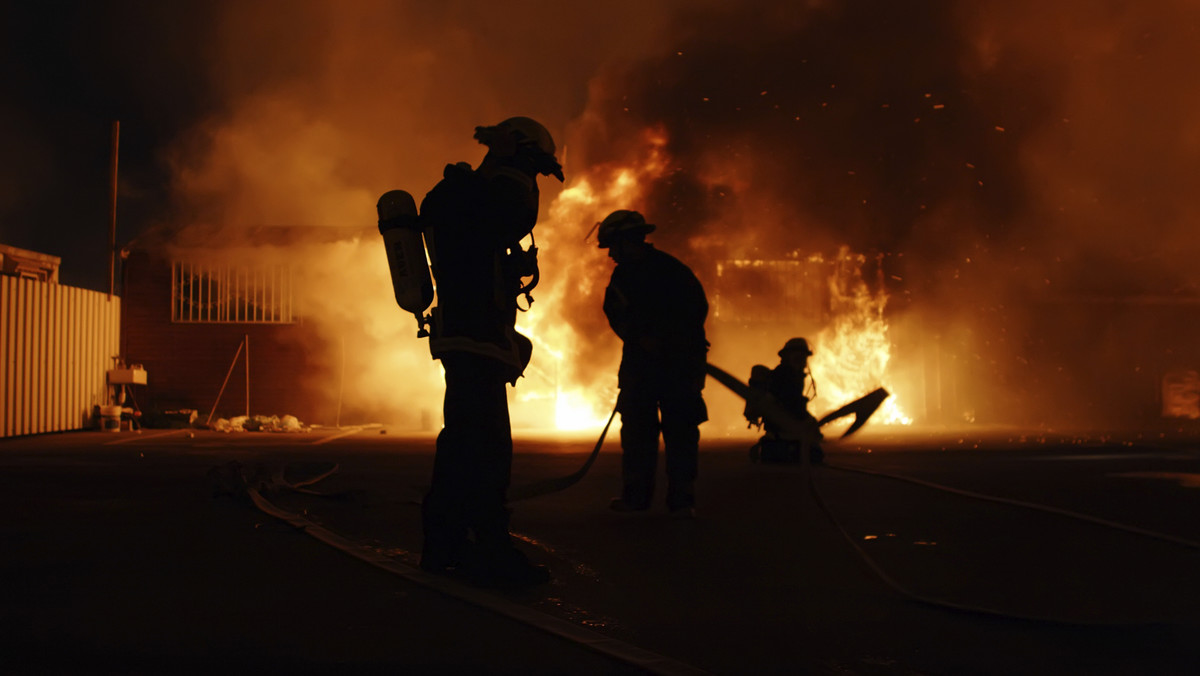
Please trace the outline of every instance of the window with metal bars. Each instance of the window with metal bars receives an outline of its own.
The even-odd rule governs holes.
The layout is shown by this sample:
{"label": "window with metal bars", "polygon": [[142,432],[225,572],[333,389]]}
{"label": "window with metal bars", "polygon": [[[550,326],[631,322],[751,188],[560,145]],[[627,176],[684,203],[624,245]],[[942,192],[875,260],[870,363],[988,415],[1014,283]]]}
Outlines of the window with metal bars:
{"label": "window with metal bars", "polygon": [[243,266],[172,261],[172,293],[171,318],[173,322],[194,323],[293,323],[297,321],[293,296],[293,271],[290,265]]}

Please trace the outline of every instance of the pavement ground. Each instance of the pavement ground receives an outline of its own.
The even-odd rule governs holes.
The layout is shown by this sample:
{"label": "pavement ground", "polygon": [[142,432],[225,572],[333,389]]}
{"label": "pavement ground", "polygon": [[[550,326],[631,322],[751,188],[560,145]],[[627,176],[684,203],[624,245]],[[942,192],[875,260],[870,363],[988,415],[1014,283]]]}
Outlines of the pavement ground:
{"label": "pavement ground", "polygon": [[[381,427],[289,434],[146,431],[142,434],[83,432],[0,441],[4,595],[0,634],[3,671],[17,673],[115,673],[258,672],[577,674],[667,673],[968,674],[1194,674],[1200,652],[1200,443],[1189,438],[1142,440],[1135,435],[868,434],[827,452],[827,466],[751,464],[745,439],[703,439],[696,520],[671,519],[660,499],[647,514],[618,514],[606,509],[619,484],[619,448],[610,440],[586,478],[562,492],[514,503],[513,532],[531,558],[552,568],[552,583],[516,593],[481,590],[416,570],[420,544],[419,501],[432,468],[433,437],[403,437]],[[268,515],[244,497],[217,491],[209,471],[233,462],[251,474],[337,463],[339,471],[308,488],[326,495],[264,489],[262,496],[293,523]],[[517,436],[513,485],[569,474],[581,465],[595,439]],[[334,533],[341,550],[314,535]]]}

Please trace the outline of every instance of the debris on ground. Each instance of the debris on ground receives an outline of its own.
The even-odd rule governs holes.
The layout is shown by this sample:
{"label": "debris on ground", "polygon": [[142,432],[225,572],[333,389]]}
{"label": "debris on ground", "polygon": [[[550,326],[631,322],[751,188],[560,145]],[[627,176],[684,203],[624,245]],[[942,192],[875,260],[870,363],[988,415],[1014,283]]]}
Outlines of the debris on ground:
{"label": "debris on ground", "polygon": [[229,419],[219,418],[208,426],[215,431],[226,432],[260,431],[265,432],[286,432],[290,433],[310,431],[311,427],[305,426],[299,419],[292,415],[276,416],[269,416],[257,415],[252,417],[246,416],[236,416]]}

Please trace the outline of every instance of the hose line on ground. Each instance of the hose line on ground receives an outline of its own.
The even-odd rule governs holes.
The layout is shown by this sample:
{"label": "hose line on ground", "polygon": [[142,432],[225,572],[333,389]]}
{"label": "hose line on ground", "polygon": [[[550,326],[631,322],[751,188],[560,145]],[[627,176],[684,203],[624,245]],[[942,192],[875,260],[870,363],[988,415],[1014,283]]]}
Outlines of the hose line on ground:
{"label": "hose line on ground", "polygon": [[[1045,616],[1020,614],[986,607],[949,601],[917,593],[904,586],[893,578],[858,544],[836,517],[823,498],[818,487],[806,452],[802,452],[802,462],[807,484],[818,506],[851,547],[875,575],[891,589],[906,599],[935,608],[996,618],[1061,625],[1084,626],[1127,626],[1158,624],[1154,622],[1107,622],[1074,620]],[[905,481],[942,491],[982,500],[1028,508],[1077,519],[1120,530],[1191,547],[1200,547],[1200,544],[1185,539],[1100,519],[1058,508],[969,492],[911,478],[825,464],[828,468],[841,471],[853,472]]]}

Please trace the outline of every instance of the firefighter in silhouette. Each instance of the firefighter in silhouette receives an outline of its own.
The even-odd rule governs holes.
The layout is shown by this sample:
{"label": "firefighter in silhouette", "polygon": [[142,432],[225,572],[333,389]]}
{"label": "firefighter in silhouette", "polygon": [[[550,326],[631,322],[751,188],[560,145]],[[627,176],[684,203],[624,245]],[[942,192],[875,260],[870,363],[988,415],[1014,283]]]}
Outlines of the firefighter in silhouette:
{"label": "firefighter in silhouette", "polygon": [[803,446],[808,443],[811,463],[823,462],[823,452],[819,444],[821,437],[817,420],[808,410],[808,403],[816,394],[815,384],[808,367],[808,360],[813,354],[806,339],[798,337],[788,340],[779,352],[780,364],[773,369],[758,364],[752,368],[749,386],[770,395],[797,420],[801,422],[809,433],[805,439],[791,438],[777,424],[763,416],[751,403],[747,404],[743,414],[750,423],[763,427],[765,434],[750,450],[751,460],[769,462],[794,462],[800,460]]}
{"label": "firefighter in silhouette", "polygon": [[537,278],[536,246],[525,251],[519,242],[532,233],[538,215],[539,195],[536,177],[540,174],[563,178],[552,137],[541,124],[527,117],[513,117],[494,126],[476,127],[474,138],[489,149],[477,169],[463,163],[446,165],[443,179],[424,197],[420,212],[439,300],[430,317],[430,347],[433,358],[441,360],[445,374],[444,426],[438,437],[431,487],[422,504],[424,540],[420,564],[425,571],[452,573],[486,587],[523,587],[548,581],[547,568],[534,564],[511,543],[506,495],[511,474],[512,444],[506,385],[515,385],[531,356],[531,342],[513,329],[520,295],[527,295]]}
{"label": "firefighter in silhouette", "polygon": [[616,263],[604,300],[604,311],[613,330],[623,341],[617,410],[621,413],[622,493],[610,503],[613,510],[625,512],[649,509],[654,491],[660,431],[665,447],[668,510],[676,517],[694,517],[695,483],[698,466],[699,425],[708,418],[702,394],[708,345],[704,326],[709,306],[702,286],[688,266],[644,240],[646,235],[656,229],[637,211],[619,210],[610,214],[599,224],[598,241]]}

